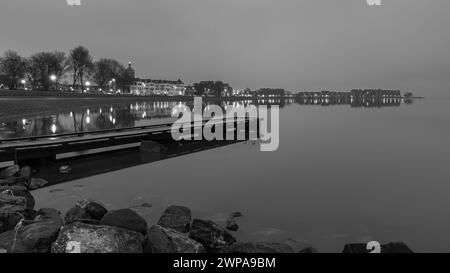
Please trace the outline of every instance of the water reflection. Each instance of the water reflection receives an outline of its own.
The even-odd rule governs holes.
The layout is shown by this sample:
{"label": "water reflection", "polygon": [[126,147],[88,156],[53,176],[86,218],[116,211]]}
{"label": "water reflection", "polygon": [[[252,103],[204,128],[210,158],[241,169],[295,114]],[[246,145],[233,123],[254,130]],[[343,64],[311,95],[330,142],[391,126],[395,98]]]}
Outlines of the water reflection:
{"label": "water reflection", "polygon": [[[67,133],[72,133],[129,127],[149,125],[153,124],[173,122],[175,120],[172,116],[172,110],[174,106],[188,107],[193,110],[193,101],[188,102],[176,101],[155,101],[145,102],[130,103],[106,106],[101,106],[58,113],[51,115],[38,115],[34,117],[8,121],[0,124],[0,139],[37,136]],[[392,98],[387,98],[361,97],[353,98],[352,96],[342,97],[299,97],[286,99],[279,98],[261,99],[247,99],[239,101],[204,101],[202,106],[203,110],[210,107],[211,104],[219,105],[224,112],[230,111],[236,108],[242,107],[246,107],[251,104],[256,105],[276,105],[282,108],[290,104],[295,103],[303,105],[317,105],[321,106],[340,105],[349,105],[352,107],[370,107],[401,106],[402,99]]]}

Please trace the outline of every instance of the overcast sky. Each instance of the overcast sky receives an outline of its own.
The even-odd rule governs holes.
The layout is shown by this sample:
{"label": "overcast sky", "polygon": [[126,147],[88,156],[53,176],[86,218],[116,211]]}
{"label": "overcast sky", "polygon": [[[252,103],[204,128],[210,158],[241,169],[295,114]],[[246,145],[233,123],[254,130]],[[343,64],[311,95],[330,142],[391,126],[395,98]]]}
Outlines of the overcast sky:
{"label": "overcast sky", "polygon": [[64,0],[0,0],[0,51],[14,49],[25,55],[44,50],[68,50],[78,45],[89,47],[94,58],[113,57],[125,63],[132,60],[138,76],[151,78],[174,79],[181,78],[187,82],[206,80],[222,80],[237,88],[279,87],[295,91],[320,90],[346,90],[350,88],[396,88],[426,95],[447,95],[450,91],[450,0],[382,0],[383,7],[369,7],[365,0],[82,0],[82,7],[69,7]]}

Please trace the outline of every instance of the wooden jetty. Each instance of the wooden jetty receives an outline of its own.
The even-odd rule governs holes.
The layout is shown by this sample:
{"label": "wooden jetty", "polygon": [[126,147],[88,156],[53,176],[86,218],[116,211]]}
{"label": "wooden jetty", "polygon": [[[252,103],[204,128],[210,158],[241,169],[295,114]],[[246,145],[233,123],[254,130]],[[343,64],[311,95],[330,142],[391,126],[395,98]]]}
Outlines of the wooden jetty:
{"label": "wooden jetty", "polygon": [[[41,136],[18,138],[0,140],[0,162],[13,161],[17,163],[26,160],[40,159],[55,160],[57,155],[106,148],[120,147],[128,144],[139,143],[146,140],[156,141],[154,142],[172,140],[173,123],[162,124],[104,130],[59,134]],[[246,132],[248,133],[249,129],[247,129],[250,119],[235,119],[215,119],[215,126],[224,126],[224,135],[232,123],[235,136],[239,127],[238,123],[245,123]],[[185,128],[191,128],[194,132],[197,128],[202,130],[207,123],[207,119],[199,122],[193,122],[185,124]],[[257,120],[258,128],[259,131],[259,121]]]}

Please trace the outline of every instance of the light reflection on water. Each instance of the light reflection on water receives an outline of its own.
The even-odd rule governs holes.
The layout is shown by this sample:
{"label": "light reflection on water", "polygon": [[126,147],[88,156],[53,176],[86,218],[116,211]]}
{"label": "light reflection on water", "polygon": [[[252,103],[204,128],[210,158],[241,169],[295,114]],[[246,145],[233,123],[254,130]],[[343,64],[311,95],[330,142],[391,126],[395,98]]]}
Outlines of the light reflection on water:
{"label": "light reflection on water", "polygon": [[[172,110],[174,106],[184,106],[193,109],[193,102],[169,101],[146,101],[137,103],[113,105],[108,107],[103,106],[93,107],[75,111],[75,110],[47,115],[40,115],[7,121],[0,124],[0,139],[39,136],[57,134],[93,131],[149,125],[161,123],[169,123],[176,120],[172,116]],[[342,101],[331,101],[329,98],[299,99],[262,99],[235,101],[225,101],[218,103],[224,112],[236,108],[245,107],[251,104],[277,105],[281,108],[287,105],[294,103],[302,105],[310,105],[325,106],[347,104],[352,107],[376,107],[401,106],[401,99],[384,99],[376,101],[375,99],[348,102]],[[216,102],[203,102],[203,109]]]}
{"label": "light reflection on water", "polygon": [[[40,136],[56,134],[84,132],[149,125],[163,123],[169,123],[177,120],[172,117],[172,110],[174,106],[185,106],[193,109],[192,103],[169,101],[152,101],[150,102],[138,102],[131,104],[122,104],[108,107],[105,109],[101,107],[94,107],[77,111],[62,112],[50,115],[38,115],[34,117],[8,121],[0,124],[0,139]],[[248,105],[253,101],[247,100],[245,101],[223,102],[220,104],[223,109],[235,108]],[[203,105],[204,108],[208,107],[209,102]],[[277,103],[274,99],[268,103]]]}

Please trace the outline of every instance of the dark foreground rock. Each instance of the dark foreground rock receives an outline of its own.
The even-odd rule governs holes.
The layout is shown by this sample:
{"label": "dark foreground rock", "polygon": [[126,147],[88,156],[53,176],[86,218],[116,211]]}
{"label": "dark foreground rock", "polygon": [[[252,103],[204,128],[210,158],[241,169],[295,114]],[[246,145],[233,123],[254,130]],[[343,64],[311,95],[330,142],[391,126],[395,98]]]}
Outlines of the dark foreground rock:
{"label": "dark foreground rock", "polygon": [[165,210],[163,214],[158,221],[158,225],[164,227],[173,229],[182,233],[186,233],[190,231],[191,223],[192,220],[191,215],[191,211],[189,208],[181,206],[170,206]]}
{"label": "dark foreground rock", "polygon": [[18,213],[14,212],[2,211],[0,209],[0,233],[2,233],[8,231],[13,230],[16,226],[22,219],[23,217]]}
{"label": "dark foreground rock", "polygon": [[[381,253],[387,253],[385,254],[394,253],[413,253],[413,252],[405,243],[401,242],[397,242],[393,243],[390,243],[382,245],[381,246]],[[370,253],[371,251],[367,249],[367,244],[348,244],[344,246],[343,254],[344,253]]]}
{"label": "dark foreground rock", "polygon": [[30,181],[29,185],[29,189],[33,190],[41,188],[48,184],[48,181],[45,180],[40,178],[31,178]]}
{"label": "dark foreground rock", "polygon": [[108,212],[107,209],[98,203],[91,201],[93,202],[88,202],[86,206],[86,211],[90,216],[91,217],[96,220],[101,220],[104,216]]}
{"label": "dark foreground rock", "polygon": [[20,171],[20,176],[26,178],[28,180],[32,179],[31,178],[32,170],[29,166],[24,166]]}
{"label": "dark foreground rock", "polygon": [[129,230],[116,227],[106,226],[90,225],[77,222],[63,228],[58,238],[51,249],[53,253],[143,253],[144,236],[140,233]]}
{"label": "dark foreground rock", "polygon": [[145,252],[152,253],[205,253],[205,248],[201,244],[193,240],[186,235],[175,230],[169,228],[165,228],[158,225],[153,225],[148,232],[148,236],[146,245]]}
{"label": "dark foreground rock", "polygon": [[100,204],[94,201],[87,199],[88,200],[78,201],[75,206],[68,211],[65,216],[64,221],[66,225],[71,224],[75,222],[81,222],[89,224],[98,224],[99,222],[104,216],[107,212],[106,208],[105,208]]}
{"label": "dark foreground rock", "polygon": [[25,197],[18,196],[14,196],[11,192],[7,192],[0,193],[0,208],[5,211],[12,212],[23,213],[27,208],[27,201]]}
{"label": "dark foreground rock", "polygon": [[194,220],[191,226],[190,237],[196,241],[200,242],[205,248],[209,252],[214,252],[219,250],[223,247],[235,243],[236,239],[227,231],[223,228],[211,221],[198,219],[194,219]]}
{"label": "dark foreground rock", "polygon": [[294,253],[293,249],[289,245],[281,243],[276,243],[263,242],[259,243],[237,243],[223,247],[220,251],[220,253]]}
{"label": "dark foreground rock", "polygon": [[242,213],[238,212],[235,212],[231,214],[226,221],[225,226],[226,224],[226,229],[230,230],[231,231],[237,231],[239,228],[239,226],[236,221],[236,218],[241,217],[242,217]]}
{"label": "dark foreground rock", "polygon": [[[27,189],[26,187],[22,186],[0,186],[0,193],[6,194],[12,196],[25,198],[26,205],[25,208],[26,210],[30,210],[34,209],[35,203],[35,199]],[[0,205],[0,210],[2,207],[2,205]]]}
{"label": "dark foreground rock", "polygon": [[0,177],[3,178],[10,178],[14,176],[21,170],[20,167],[21,166],[15,165],[8,167],[1,171],[0,173]]}
{"label": "dark foreground rock", "polygon": [[144,235],[147,233],[148,226],[146,220],[140,216],[134,211],[130,209],[122,209],[120,210],[110,211],[101,219],[100,224],[103,225],[123,228],[138,232]]}
{"label": "dark foreground rock", "polygon": [[72,208],[65,214],[64,221],[65,225],[68,225],[77,222],[89,223],[93,224],[95,220],[89,215],[85,209],[76,206]]}
{"label": "dark foreground rock", "polygon": [[19,176],[14,176],[8,178],[0,179],[0,186],[23,186],[28,188],[29,184],[29,180],[27,178]]}
{"label": "dark foreground rock", "polygon": [[2,249],[9,253],[46,253],[50,252],[52,243],[57,239],[60,230],[62,226],[62,220],[57,211],[52,209],[45,209],[37,212],[37,217],[32,221],[25,221],[19,226],[17,230],[13,230],[0,234],[0,249]]}

